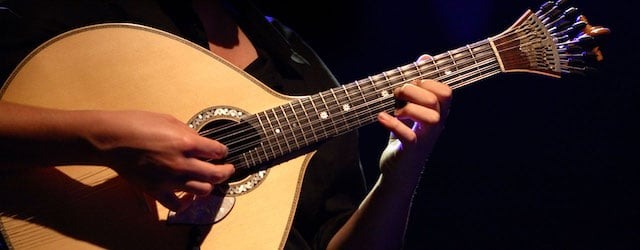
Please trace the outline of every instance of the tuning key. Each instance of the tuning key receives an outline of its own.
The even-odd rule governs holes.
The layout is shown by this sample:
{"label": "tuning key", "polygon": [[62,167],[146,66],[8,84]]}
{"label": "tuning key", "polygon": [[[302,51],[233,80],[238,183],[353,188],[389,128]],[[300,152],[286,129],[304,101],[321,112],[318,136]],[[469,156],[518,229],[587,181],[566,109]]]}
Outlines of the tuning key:
{"label": "tuning key", "polygon": [[576,19],[580,14],[580,13],[579,9],[575,8],[576,7],[571,7],[565,11],[563,15],[565,20],[571,20],[571,21]]}
{"label": "tuning key", "polygon": [[555,4],[554,2],[550,1],[548,1],[541,5],[538,12],[539,14],[543,14],[547,12],[553,8]]}
{"label": "tuning key", "polygon": [[569,1],[570,0],[559,0],[554,4],[557,6],[562,6],[566,5]]}

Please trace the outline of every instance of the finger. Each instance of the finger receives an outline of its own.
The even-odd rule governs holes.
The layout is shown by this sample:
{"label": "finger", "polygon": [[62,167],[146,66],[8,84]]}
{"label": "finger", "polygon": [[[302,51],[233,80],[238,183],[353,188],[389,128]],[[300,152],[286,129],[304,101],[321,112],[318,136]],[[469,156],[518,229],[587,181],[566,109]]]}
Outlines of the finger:
{"label": "finger", "polygon": [[418,62],[430,60],[433,60],[433,57],[430,55],[428,54],[424,54],[420,56],[417,60]]}
{"label": "finger", "polygon": [[426,90],[432,93],[437,97],[438,101],[442,103],[446,102],[448,103],[452,97],[452,91],[451,87],[443,83],[433,80],[423,80],[417,82],[416,85],[421,88]]}
{"label": "finger", "polygon": [[192,140],[194,140],[192,148],[188,153],[189,156],[205,159],[214,159],[218,160],[226,157],[228,153],[228,148],[223,144],[215,140],[210,139],[202,136],[197,136]]}
{"label": "finger", "polygon": [[405,118],[413,120],[415,122],[427,124],[435,124],[439,122],[441,117],[440,113],[435,109],[422,106],[410,103],[404,107],[396,111],[396,117],[401,118]]}
{"label": "finger", "polygon": [[398,99],[423,106],[429,107],[435,109],[437,109],[439,105],[439,101],[437,96],[433,93],[427,90],[412,84],[406,84],[401,87],[394,90],[394,96]]}
{"label": "finger", "polygon": [[235,167],[231,164],[214,164],[195,158],[187,159],[188,168],[185,174],[191,178],[198,181],[207,182],[213,184],[217,184],[226,181],[235,171]]}
{"label": "finger", "polygon": [[391,131],[395,137],[399,139],[404,145],[413,144],[416,142],[417,138],[416,134],[412,129],[396,118],[384,112],[378,113],[378,119],[381,125]]}
{"label": "finger", "polygon": [[436,96],[438,100],[439,104],[439,110],[442,117],[447,117],[450,107],[452,96],[452,91],[451,87],[443,83],[437,81],[431,80],[423,80],[416,83],[417,86],[430,92]]}
{"label": "finger", "polygon": [[197,195],[201,196],[205,196],[209,194],[210,194],[214,187],[212,183],[193,180],[188,180],[190,181],[185,182],[184,186],[181,191],[183,191]]}

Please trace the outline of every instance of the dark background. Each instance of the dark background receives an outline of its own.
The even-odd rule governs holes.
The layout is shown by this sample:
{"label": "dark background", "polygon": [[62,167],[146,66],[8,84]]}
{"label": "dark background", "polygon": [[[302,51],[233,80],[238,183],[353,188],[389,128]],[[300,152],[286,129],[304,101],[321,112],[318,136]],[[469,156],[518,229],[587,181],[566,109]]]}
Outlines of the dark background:
{"label": "dark background", "polygon": [[[592,24],[610,27],[613,33],[603,48],[605,58],[597,73],[586,76],[569,76],[559,80],[530,74],[505,74],[456,90],[446,129],[432,157],[417,193],[408,234],[408,249],[640,249],[640,208],[636,201],[640,196],[637,123],[639,86],[635,79],[638,63],[634,38],[638,33],[634,10],[625,1],[572,1],[573,5],[586,14]],[[308,1],[271,0],[260,2],[267,14],[277,17],[300,33],[325,60],[341,82],[346,83],[412,62],[423,53],[438,54],[500,33],[529,8],[537,9],[543,1],[483,0],[442,0],[410,1],[406,0]],[[377,156],[386,141],[386,133],[378,124],[362,128],[363,161],[372,177],[375,173]]]}

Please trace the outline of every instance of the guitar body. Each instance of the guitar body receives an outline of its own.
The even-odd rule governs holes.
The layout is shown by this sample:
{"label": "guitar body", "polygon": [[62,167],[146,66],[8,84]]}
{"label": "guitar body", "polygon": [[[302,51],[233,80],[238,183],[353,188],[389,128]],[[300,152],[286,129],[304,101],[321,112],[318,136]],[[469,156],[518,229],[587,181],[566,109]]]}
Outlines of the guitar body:
{"label": "guitar body", "polygon": [[[244,169],[259,169],[261,163],[280,165],[231,181],[220,208],[199,210],[217,212],[216,223],[197,226],[167,222],[191,222],[188,216],[169,216],[166,209],[139,192],[105,166],[58,166],[0,176],[0,231],[12,249],[85,249],[96,248],[119,249],[183,249],[190,245],[194,235],[202,236],[202,248],[245,249],[280,249],[284,247],[292,222],[306,166],[313,152],[304,154],[319,142],[376,121],[378,112],[394,112],[396,103],[392,94],[395,89],[418,79],[435,79],[456,89],[503,72],[525,72],[560,78],[562,74],[581,73],[588,69],[582,62],[602,58],[602,54],[593,42],[596,37],[609,34],[608,28],[590,25],[582,15],[576,22],[576,9],[563,6],[566,1],[547,2],[536,12],[528,10],[512,26],[499,35],[434,56],[430,59],[409,64],[348,84],[305,97],[294,97],[278,94],[231,64],[194,44],[164,32],[141,26],[126,24],[109,24],[86,27],[60,35],[41,46],[23,61],[0,90],[0,98],[5,101],[58,109],[146,110],[173,115],[197,129],[218,118],[247,117],[239,123],[250,128],[231,132],[259,131],[236,142],[250,149],[238,156],[240,161],[227,160]],[[233,199],[230,206],[224,202]]]}
{"label": "guitar body", "polygon": [[[203,110],[215,106],[236,107],[249,113],[254,113],[289,102],[294,98],[276,93],[241,70],[194,44],[164,32],[141,26],[125,24],[107,24],[87,27],[63,34],[42,45],[20,64],[0,93],[1,100],[49,108],[74,110],[89,109],[116,110],[128,109],[144,110],[170,114],[186,122]],[[110,169],[102,166],[59,166],[0,176],[0,228],[10,247],[18,249],[88,249],[92,248],[179,249],[186,247],[192,225],[167,225],[167,210],[137,191]],[[229,214],[210,228],[202,249],[216,248],[233,249],[282,249],[291,226],[306,165],[311,154],[306,154],[273,167],[258,188],[236,197],[235,204]]]}

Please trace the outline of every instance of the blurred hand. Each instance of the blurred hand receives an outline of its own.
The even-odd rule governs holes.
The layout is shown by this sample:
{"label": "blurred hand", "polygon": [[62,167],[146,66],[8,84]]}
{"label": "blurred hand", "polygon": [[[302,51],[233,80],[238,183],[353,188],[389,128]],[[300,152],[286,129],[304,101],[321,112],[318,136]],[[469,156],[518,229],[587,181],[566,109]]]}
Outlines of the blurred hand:
{"label": "blurred hand", "polygon": [[188,199],[194,195],[208,195],[213,189],[214,185],[222,182],[228,179],[234,171],[232,164],[212,164],[206,160],[221,160],[227,155],[227,148],[219,142],[200,136],[185,124],[171,116],[141,111],[117,111],[115,112],[101,112],[101,123],[96,124],[95,128],[90,129],[89,140],[101,153],[103,160],[123,177],[157,200],[166,207],[174,211],[179,211],[184,209],[190,204],[190,200],[177,197],[176,192],[183,191],[193,195],[185,195]]}

